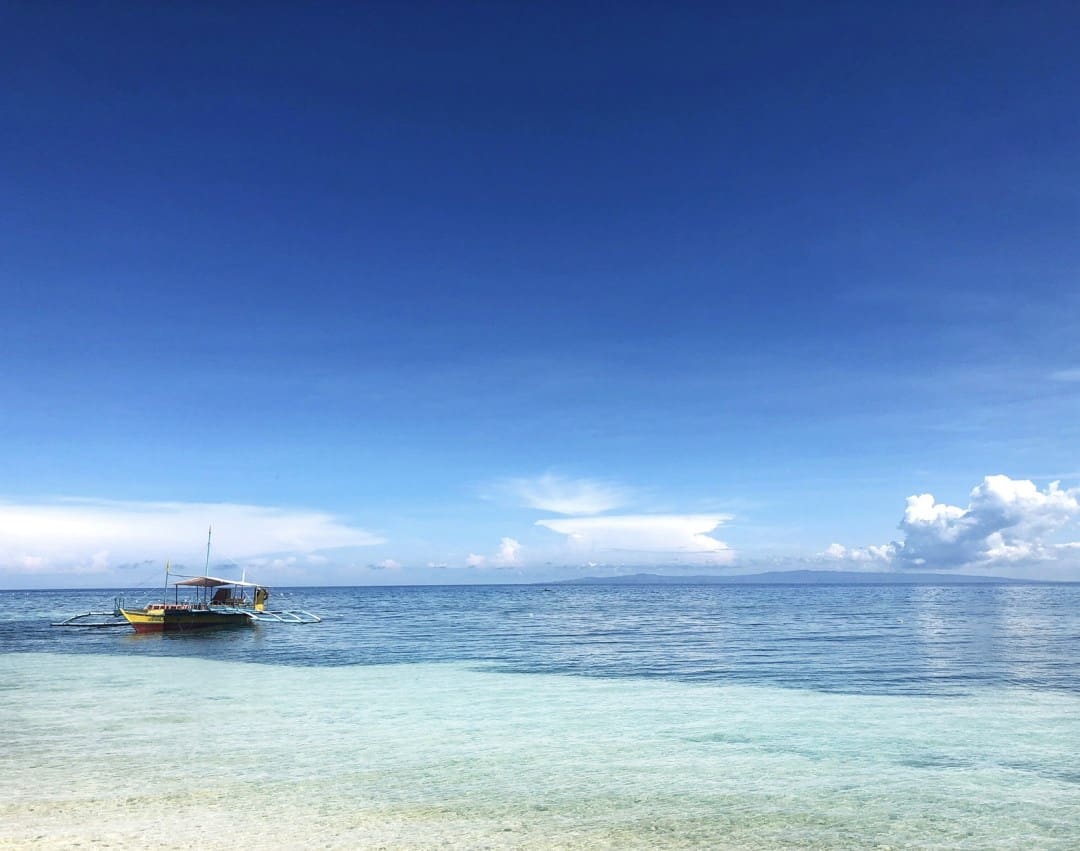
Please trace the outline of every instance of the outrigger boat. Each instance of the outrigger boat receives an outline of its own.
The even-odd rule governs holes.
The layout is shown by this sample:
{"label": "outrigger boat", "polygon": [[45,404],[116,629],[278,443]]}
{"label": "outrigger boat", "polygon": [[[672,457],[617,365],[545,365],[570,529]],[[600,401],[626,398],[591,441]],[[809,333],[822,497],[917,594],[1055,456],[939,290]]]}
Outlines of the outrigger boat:
{"label": "outrigger boat", "polygon": [[[120,608],[120,612],[138,633],[159,632],[183,632],[203,629],[250,626],[266,608],[269,589],[253,583],[208,576],[188,577],[174,583],[174,602],[150,603],[141,609]],[[195,600],[180,602],[180,588],[195,590]],[[251,597],[246,596],[248,589],[252,589]]]}
{"label": "outrigger boat", "polygon": [[[77,615],[51,625],[59,627],[102,628],[132,626],[137,633],[182,632],[213,628],[245,627],[255,623],[313,624],[323,621],[320,617],[304,610],[271,610],[266,607],[270,589],[254,583],[204,576],[189,577],[174,584],[174,602],[152,603],[141,608],[127,608],[121,597],[115,598],[112,611],[93,611]],[[193,601],[180,602],[180,587],[195,589]],[[208,600],[209,589],[214,589]],[[253,589],[249,597],[247,589]]]}
{"label": "outrigger boat", "polygon": [[[173,583],[173,603],[168,601],[170,567],[167,562],[164,600],[160,603],[152,603],[140,608],[126,608],[121,597],[115,599],[113,612],[89,612],[52,625],[76,627],[108,627],[129,624],[139,633],[184,632],[215,628],[246,627],[258,622],[273,622],[293,624],[320,623],[321,618],[306,611],[269,610],[266,606],[271,591],[266,586],[241,580],[224,579],[207,575],[187,576]],[[210,536],[208,532],[206,565],[208,571],[210,555]],[[181,588],[190,593],[183,602],[180,597]]]}
{"label": "outrigger boat", "polygon": [[[203,575],[185,578],[173,583],[174,601],[149,604],[141,609],[129,609],[119,605],[118,611],[134,628],[137,633],[183,632],[215,628],[247,627],[257,622],[273,622],[295,624],[320,623],[322,618],[303,610],[269,610],[266,605],[271,591],[265,586],[240,580],[233,580]],[[180,600],[180,588],[193,590],[194,598],[185,603]]]}

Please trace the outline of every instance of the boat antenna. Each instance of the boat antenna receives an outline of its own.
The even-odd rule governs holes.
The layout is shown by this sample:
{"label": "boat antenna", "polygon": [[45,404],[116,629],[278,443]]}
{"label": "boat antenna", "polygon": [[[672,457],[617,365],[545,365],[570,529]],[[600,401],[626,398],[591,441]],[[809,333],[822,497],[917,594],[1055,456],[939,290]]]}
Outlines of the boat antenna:
{"label": "boat antenna", "polygon": [[167,559],[166,567],[164,588],[163,595],[163,603],[167,604],[167,599],[168,585],[170,569],[170,563]]}
{"label": "boat antenna", "polygon": [[208,576],[208,571],[211,545],[212,525],[208,529],[208,538],[207,547],[206,562],[204,570],[204,576]]}

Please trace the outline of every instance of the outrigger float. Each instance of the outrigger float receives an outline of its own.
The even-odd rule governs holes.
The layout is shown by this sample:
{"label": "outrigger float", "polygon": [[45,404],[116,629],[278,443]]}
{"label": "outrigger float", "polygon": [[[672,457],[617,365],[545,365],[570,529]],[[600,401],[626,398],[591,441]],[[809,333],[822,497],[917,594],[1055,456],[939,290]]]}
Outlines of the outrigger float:
{"label": "outrigger float", "polygon": [[114,602],[112,611],[92,611],[72,616],[63,621],[52,623],[51,626],[64,627],[97,628],[123,627],[128,626],[128,622],[121,613],[121,608],[124,604],[122,597],[116,597]]}

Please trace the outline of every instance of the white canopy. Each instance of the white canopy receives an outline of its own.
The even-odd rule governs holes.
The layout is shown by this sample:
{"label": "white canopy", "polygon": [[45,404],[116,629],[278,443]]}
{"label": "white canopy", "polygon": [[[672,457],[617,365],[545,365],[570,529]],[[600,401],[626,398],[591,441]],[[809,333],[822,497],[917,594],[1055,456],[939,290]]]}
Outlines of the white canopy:
{"label": "white canopy", "polygon": [[177,581],[175,585],[180,586],[211,587],[228,586],[249,587],[261,587],[254,583],[208,576],[199,576]]}

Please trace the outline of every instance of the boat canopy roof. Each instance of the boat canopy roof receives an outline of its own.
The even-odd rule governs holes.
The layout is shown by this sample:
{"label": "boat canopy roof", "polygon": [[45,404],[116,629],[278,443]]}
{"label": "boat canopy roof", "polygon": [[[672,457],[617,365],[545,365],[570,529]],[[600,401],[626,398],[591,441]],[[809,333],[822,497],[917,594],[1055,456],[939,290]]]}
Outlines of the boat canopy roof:
{"label": "boat canopy roof", "polygon": [[178,586],[211,587],[227,586],[248,587],[264,587],[255,583],[237,580],[233,580],[207,576],[198,576],[178,581],[174,584]]}

